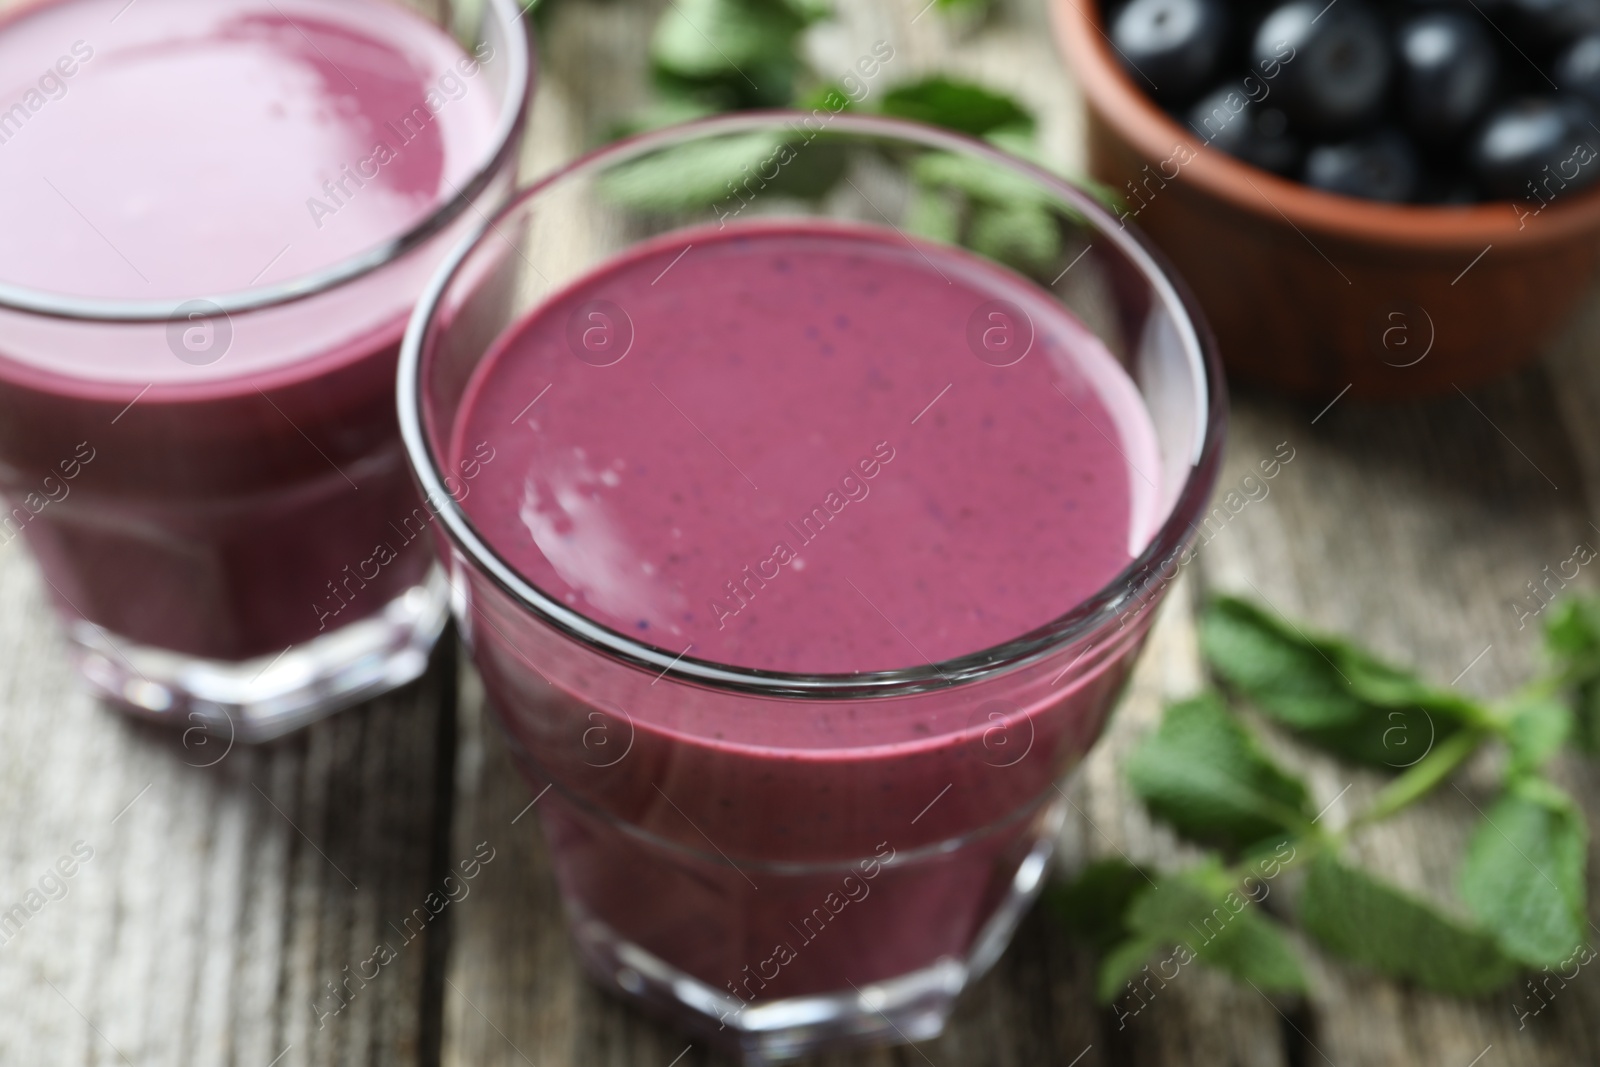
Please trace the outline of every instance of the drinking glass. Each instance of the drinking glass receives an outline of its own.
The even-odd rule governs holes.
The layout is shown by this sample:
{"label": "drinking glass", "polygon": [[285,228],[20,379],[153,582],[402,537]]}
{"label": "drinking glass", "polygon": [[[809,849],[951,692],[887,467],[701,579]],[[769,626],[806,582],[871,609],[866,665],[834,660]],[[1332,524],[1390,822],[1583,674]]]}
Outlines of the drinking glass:
{"label": "drinking glass", "polygon": [[[1157,604],[1183,564],[1217,472],[1226,406],[1216,356],[1192,301],[1143,243],[1080,188],[985,144],[931,127],[822,109],[811,113],[742,113],[656,131],[602,149],[527,188],[453,254],[422,297],[403,344],[399,392],[402,433],[423,491],[436,511],[454,611],[511,749],[533,789],[576,946],[589,973],[603,986],[756,1063],[849,1043],[924,1039],[940,1031],[958,994],[993,964],[1044,881],[1067,803],[1059,787],[1095,741],[1128,676]],[[475,516],[460,445],[474,372],[514,324],[584,293],[584,280],[650,248],[663,266],[661,284],[715,243],[776,226],[877,234],[882,243],[1001,269],[1023,299],[1049,301],[1081,322],[1115,360],[1153,431],[1146,514],[1122,571],[1043,625],[933,663],[804,674],[719,662],[595,614],[525,575]],[[538,357],[580,363],[555,391],[501,399],[522,411],[479,451],[507,465],[514,440],[550,412],[622,387],[642,384],[646,323],[616,304],[584,299],[569,320],[568,343]],[[975,313],[969,339],[979,380],[1016,361],[1017,307]],[[1028,212],[1018,241],[997,240],[969,221],[986,210]],[[692,324],[651,344],[711,357]],[[584,561],[603,586],[607,546],[595,541]],[[534,463],[524,472],[529,486],[547,475]],[[671,477],[653,460],[648,477]]]}
{"label": "drinking glass", "polygon": [[[512,190],[532,71],[526,24],[514,0],[490,0],[426,15],[462,46],[464,74],[446,71],[452,93],[427,106],[462,110],[461,93],[482,94],[494,124],[465,178],[407,230],[317,272],[243,290],[178,294],[172,299],[101,301],[29,287],[15,278],[0,286],[0,525],[0,544],[22,537],[37,561],[82,677],[97,694],[124,710],[231,740],[265,740],[417,677],[448,615],[444,586],[424,537],[432,521],[407,473],[394,412],[393,384],[400,340],[415,298],[447,252]],[[9,159],[49,144],[52,123],[86,101],[75,88],[4,146]],[[104,57],[111,35],[133,32],[144,11],[86,10],[81,21]],[[398,129],[372,132],[400,143],[431,120],[420,99]],[[203,169],[216,147],[197,131],[191,165]],[[317,48],[284,14],[286,47]],[[1,35],[46,6],[33,5],[0,21]],[[336,191],[310,190],[325,210],[344,203]],[[349,166],[339,180],[347,196],[362,183]],[[350,148],[352,161],[374,150],[369,142]]]}

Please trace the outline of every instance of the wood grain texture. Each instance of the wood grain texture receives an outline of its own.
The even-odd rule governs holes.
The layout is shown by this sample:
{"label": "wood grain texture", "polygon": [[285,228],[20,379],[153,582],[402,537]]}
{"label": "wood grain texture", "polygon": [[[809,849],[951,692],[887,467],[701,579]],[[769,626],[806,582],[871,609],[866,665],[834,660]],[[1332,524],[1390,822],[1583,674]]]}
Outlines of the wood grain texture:
{"label": "wood grain texture", "polygon": [[[342,1063],[417,1064],[438,1041],[424,995],[430,952],[440,952],[436,929],[404,943],[384,928],[423,903],[432,885],[441,769],[437,752],[454,704],[453,648],[413,687],[333,718],[281,743],[253,748],[145,726],[97,705],[76,686],[31,564],[16,542],[0,551],[0,812],[0,910],[24,902],[62,855],[93,853],[46,903],[0,946],[0,992],[7,1022],[0,1026],[0,1063],[225,1064],[255,1067]],[[321,1024],[313,1001],[389,938],[398,957]]]}

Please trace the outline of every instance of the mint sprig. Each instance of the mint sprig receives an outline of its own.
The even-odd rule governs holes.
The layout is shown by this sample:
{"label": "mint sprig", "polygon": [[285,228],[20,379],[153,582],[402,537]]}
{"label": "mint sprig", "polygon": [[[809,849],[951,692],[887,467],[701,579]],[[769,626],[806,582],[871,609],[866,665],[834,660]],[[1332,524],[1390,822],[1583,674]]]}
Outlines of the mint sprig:
{"label": "mint sprig", "polygon": [[[1583,813],[1543,770],[1566,743],[1594,752],[1600,740],[1600,599],[1571,599],[1550,613],[1545,631],[1549,670],[1503,702],[1489,704],[1434,685],[1343,638],[1313,633],[1241,598],[1221,597],[1210,603],[1200,619],[1201,652],[1222,688],[1168,706],[1157,729],[1130,754],[1124,769],[1131,788],[1152,815],[1207,851],[1199,864],[1174,872],[1101,861],[1051,896],[1057,912],[1102,955],[1098,992],[1108,1002],[1136,993],[1154,975],[1171,981],[1175,962],[1193,959],[1265,989],[1294,993],[1306,988],[1298,959],[1277,916],[1292,915],[1303,934],[1334,956],[1431,990],[1471,997],[1505,986],[1525,970],[1567,961],[1589,941],[1585,870],[1588,831]],[[1400,889],[1348,859],[1348,835],[1398,813],[1441,787],[1486,746],[1502,748],[1497,797],[1483,804],[1462,790],[1480,816],[1461,860],[1456,900],[1429,900]],[[1348,762],[1392,773],[1391,781],[1342,830],[1332,832],[1310,813],[1306,785],[1271,759],[1230,696],[1309,744]],[[1280,889],[1295,901],[1268,914],[1261,902]],[[1280,873],[1300,866],[1304,876],[1278,883]]]}

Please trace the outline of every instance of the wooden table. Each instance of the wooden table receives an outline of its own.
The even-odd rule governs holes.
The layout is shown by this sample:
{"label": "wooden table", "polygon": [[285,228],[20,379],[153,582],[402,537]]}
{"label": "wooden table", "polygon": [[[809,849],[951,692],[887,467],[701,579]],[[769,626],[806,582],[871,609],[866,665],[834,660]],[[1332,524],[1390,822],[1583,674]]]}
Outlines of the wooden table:
{"label": "wooden table", "polygon": [[[564,932],[548,860],[502,741],[486,721],[480,683],[450,639],[421,683],[269,746],[222,751],[136,724],[94,705],[75,685],[32,564],[16,542],[0,552],[0,911],[21,898],[74,843],[93,851],[67,888],[0,947],[0,1062],[279,1067],[332,1064],[693,1067],[726,1061],[600,994],[581,978]],[[1191,617],[1197,596],[1214,588],[1243,590],[1323,627],[1347,630],[1475,694],[1504,694],[1531,668],[1538,646],[1510,606],[1545,566],[1600,538],[1590,497],[1600,490],[1600,297],[1540,366],[1491,387],[1405,408],[1291,403],[1245,391],[1236,395],[1225,488],[1287,441],[1296,457],[1270,491],[1225,527],[1175,590],[1116,723],[1076,780],[1059,862],[1064,870],[1114,852],[1169,865],[1186,850],[1127,799],[1117,759],[1153,721],[1163,698],[1190,693],[1201,681]],[[1312,956],[1310,997],[1276,1003],[1203,970],[1191,970],[1124,1026],[1091,1001],[1094,960],[1036,910],[996,969],[970,992],[944,1037],[918,1047],[824,1058],[828,1064],[1039,1065],[1563,1065],[1600,1062],[1600,980],[1586,973],[1519,1031],[1509,993],[1469,1003],[1423,994]],[[1018,0],[981,25],[956,25],[920,0],[839,0],[843,19],[812,40],[821,69],[843,69],[865,41],[893,42],[892,80],[943,66],[1013,92],[1037,110],[1047,155],[1070,169],[1081,155],[1080,99],[1054,57],[1039,0]],[[593,144],[644,95],[643,48],[660,3],[559,0],[547,15],[544,77],[531,123],[530,174]],[[1356,840],[1361,857],[1407,886],[1445,894],[1473,813],[1453,790]],[[483,841],[494,855],[477,879],[335,1015],[325,993]],[[1336,821],[1373,792],[1379,780],[1280,745]],[[1559,768],[1590,814],[1600,814],[1594,771],[1573,761]]]}

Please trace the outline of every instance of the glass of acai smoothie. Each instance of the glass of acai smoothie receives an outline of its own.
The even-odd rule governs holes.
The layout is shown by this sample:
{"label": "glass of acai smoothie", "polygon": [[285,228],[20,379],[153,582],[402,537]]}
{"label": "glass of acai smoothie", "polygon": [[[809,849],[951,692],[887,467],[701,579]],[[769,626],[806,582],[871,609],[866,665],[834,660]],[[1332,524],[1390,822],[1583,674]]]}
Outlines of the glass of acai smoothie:
{"label": "glass of acai smoothie", "polygon": [[1191,301],[1135,237],[1078,188],[980,143],[929,128],[824,108],[810,113],[730,116],[648,134],[599,151],[521,193],[441,268],[411,321],[401,357],[400,423],[425,496],[437,500],[453,608],[510,747],[529,780],[581,959],[601,984],[756,1063],[850,1042],[918,1040],[939,1032],[958,994],[995,961],[1044,880],[1067,803],[1060,787],[1099,735],[1167,586],[1178,572],[1217,470],[1225,407],[1215,355]]}
{"label": "glass of acai smoothie", "polygon": [[65,627],[80,672],[94,690],[125,709],[231,739],[265,739],[418,676],[448,613],[430,542],[434,514],[408,475],[394,413],[393,380],[403,328],[417,296],[448,250],[510,194],[531,73],[527,33],[514,0],[491,0],[439,21],[390,0],[41,0],[0,16],[0,196],[7,208],[0,262],[0,544],[26,541]]}

